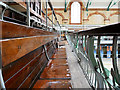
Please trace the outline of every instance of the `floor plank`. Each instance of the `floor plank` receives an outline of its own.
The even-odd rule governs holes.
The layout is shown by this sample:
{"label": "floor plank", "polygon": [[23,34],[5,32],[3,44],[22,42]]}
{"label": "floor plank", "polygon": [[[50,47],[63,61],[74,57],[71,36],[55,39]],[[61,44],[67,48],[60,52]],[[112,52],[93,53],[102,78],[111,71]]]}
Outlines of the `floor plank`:
{"label": "floor plank", "polygon": [[38,80],[34,87],[32,88],[61,88],[59,89],[63,88],[70,89],[73,87],[71,87],[71,83],[70,80]]}

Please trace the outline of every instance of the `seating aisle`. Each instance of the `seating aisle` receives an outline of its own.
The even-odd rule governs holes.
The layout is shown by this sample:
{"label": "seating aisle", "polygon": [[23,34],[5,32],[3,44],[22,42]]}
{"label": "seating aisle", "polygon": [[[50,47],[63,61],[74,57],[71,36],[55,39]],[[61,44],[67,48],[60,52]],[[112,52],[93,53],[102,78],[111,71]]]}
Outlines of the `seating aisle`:
{"label": "seating aisle", "polygon": [[48,64],[45,68],[43,72],[40,76],[40,78],[35,84],[33,88],[65,88],[70,89],[72,88],[71,81],[71,76],[70,71],[68,65],[66,52],[66,48],[63,47],[61,48],[56,49],[55,53],[50,60]]}

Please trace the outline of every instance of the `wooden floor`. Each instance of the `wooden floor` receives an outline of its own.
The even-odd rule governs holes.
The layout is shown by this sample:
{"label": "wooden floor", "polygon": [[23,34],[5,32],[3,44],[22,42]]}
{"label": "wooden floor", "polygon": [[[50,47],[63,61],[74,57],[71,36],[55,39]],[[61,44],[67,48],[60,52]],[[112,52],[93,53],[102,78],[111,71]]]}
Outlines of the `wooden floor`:
{"label": "wooden floor", "polygon": [[71,86],[71,78],[70,71],[68,65],[66,53],[66,49],[64,48],[58,48],[56,51],[56,52],[52,57],[47,66],[47,68],[46,66],[43,72],[40,76],[40,78],[36,83],[33,88],[65,88],[69,89],[73,88]]}

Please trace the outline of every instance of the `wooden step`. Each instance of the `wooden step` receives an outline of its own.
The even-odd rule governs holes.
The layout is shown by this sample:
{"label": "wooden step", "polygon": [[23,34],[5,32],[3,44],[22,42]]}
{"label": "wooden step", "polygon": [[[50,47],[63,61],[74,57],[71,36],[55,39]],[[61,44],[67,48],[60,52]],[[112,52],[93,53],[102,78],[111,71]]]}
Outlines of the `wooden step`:
{"label": "wooden step", "polygon": [[63,89],[61,88],[71,89],[72,87],[71,88],[71,84],[70,80],[38,80],[34,86],[33,88],[60,88]]}
{"label": "wooden step", "polygon": [[51,67],[46,67],[40,77],[41,78],[66,78],[67,79],[71,77],[69,71],[69,67],[67,66],[49,66]]}
{"label": "wooden step", "polygon": [[68,63],[66,59],[53,59],[50,64],[50,65],[55,66],[59,66],[68,65]]}
{"label": "wooden step", "polygon": [[51,57],[54,59],[67,59],[66,53],[66,49],[64,48],[57,48],[54,55]]}
{"label": "wooden step", "polygon": [[67,59],[67,56],[64,54],[55,54],[57,55],[53,55],[52,58],[59,59],[63,58],[61,59]]}
{"label": "wooden step", "polygon": [[55,51],[55,53],[52,57],[53,59],[49,61],[49,63],[45,69],[44,70],[40,77],[40,80],[37,81],[33,88],[64,88],[69,89],[71,88],[71,84],[70,82],[71,78],[70,71],[68,65],[67,59],[65,58],[67,58],[66,53],[66,49],[64,48],[57,48]]}
{"label": "wooden step", "polygon": [[57,48],[56,51],[59,51],[57,52],[62,51],[66,52],[66,49],[64,48]]}
{"label": "wooden step", "polygon": [[62,54],[60,55],[64,54],[65,56],[66,52],[64,51],[59,51],[57,52],[55,51],[57,55],[58,55]]}

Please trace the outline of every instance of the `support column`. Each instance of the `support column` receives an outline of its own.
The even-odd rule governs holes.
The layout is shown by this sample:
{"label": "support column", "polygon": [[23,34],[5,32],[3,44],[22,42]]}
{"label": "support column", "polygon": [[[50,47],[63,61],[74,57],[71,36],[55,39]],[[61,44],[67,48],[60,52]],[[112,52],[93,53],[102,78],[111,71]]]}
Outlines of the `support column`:
{"label": "support column", "polygon": [[48,31],[47,25],[48,26],[47,13],[48,15],[47,6],[48,0],[46,0],[46,30]]}

